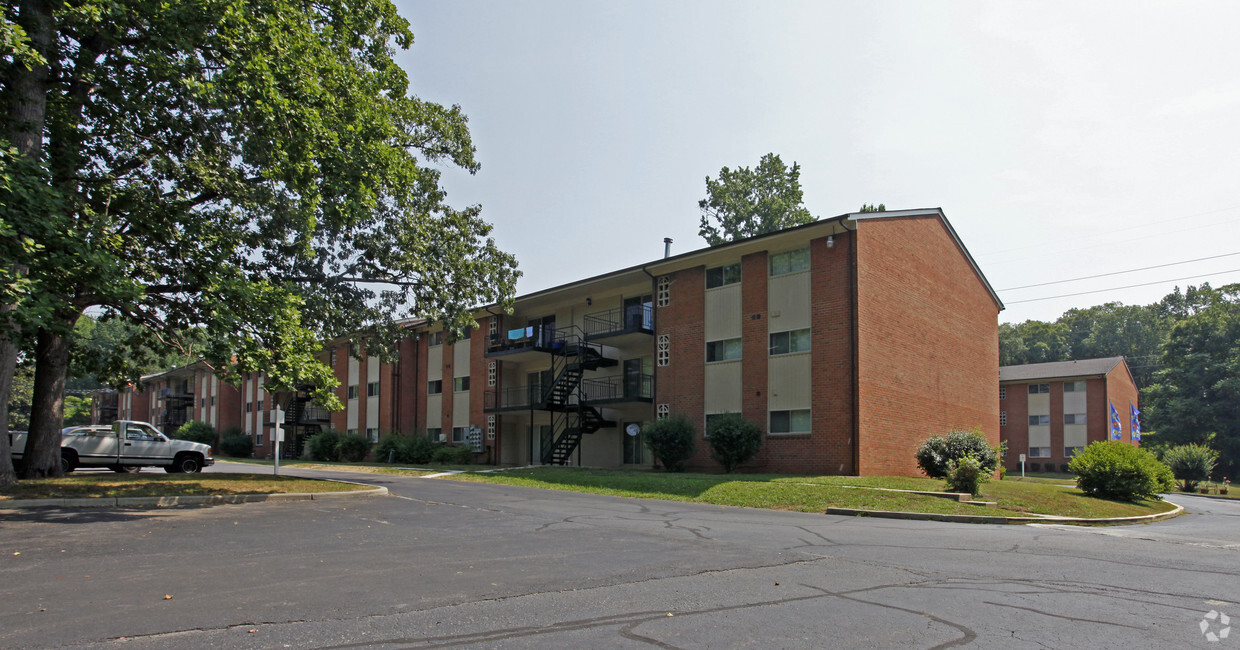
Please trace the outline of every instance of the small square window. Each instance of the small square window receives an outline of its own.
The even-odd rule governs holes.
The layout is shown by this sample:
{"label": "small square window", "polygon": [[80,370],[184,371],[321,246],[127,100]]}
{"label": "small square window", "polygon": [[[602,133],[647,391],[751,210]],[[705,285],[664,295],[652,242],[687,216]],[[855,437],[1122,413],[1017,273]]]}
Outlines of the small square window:
{"label": "small square window", "polygon": [[349,385],[347,391],[347,399],[351,400],[358,399],[359,393],[359,385]]}
{"label": "small square window", "polygon": [[366,429],[366,436],[368,441],[372,443],[377,443],[379,440],[378,428],[371,427]]}
{"label": "small square window", "polygon": [[706,269],[706,289],[716,288],[740,282],[741,276],[741,268],[739,263]]}
{"label": "small square window", "polygon": [[462,443],[466,441],[466,435],[467,427],[452,427],[452,443]]}
{"label": "small square window", "polygon": [[444,340],[444,331],[437,331],[439,332],[430,333],[428,336],[428,345],[432,347],[442,345]]}
{"label": "small square window", "polygon": [[440,442],[442,434],[442,428],[438,427],[432,428],[426,428],[428,439],[432,442]]}
{"label": "small square window", "polygon": [[470,376],[465,376],[463,377],[456,377],[453,381],[453,386],[454,392],[462,392],[469,391],[470,387]]}
{"label": "small square window", "polygon": [[379,382],[369,382],[367,385],[367,393],[368,397],[377,397],[379,394]]}
{"label": "small square window", "polygon": [[427,393],[429,395],[442,394],[442,380],[429,380],[428,383]]}
{"label": "small square window", "polygon": [[740,338],[709,342],[707,342],[706,362],[712,362],[741,359],[742,347]]}

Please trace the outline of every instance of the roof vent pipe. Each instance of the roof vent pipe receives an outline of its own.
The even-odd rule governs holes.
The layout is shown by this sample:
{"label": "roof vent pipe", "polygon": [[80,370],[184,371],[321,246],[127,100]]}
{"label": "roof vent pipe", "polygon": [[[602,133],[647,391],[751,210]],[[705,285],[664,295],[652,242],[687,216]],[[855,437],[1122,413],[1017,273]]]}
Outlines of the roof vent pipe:
{"label": "roof vent pipe", "polygon": [[671,246],[673,239],[669,237],[665,237],[663,241],[664,241],[665,247],[664,259],[670,258],[671,253]]}

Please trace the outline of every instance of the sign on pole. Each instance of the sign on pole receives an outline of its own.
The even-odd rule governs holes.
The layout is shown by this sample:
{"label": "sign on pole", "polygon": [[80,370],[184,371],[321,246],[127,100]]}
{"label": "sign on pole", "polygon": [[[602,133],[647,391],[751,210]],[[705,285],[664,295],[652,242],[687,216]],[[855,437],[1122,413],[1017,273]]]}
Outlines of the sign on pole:
{"label": "sign on pole", "polygon": [[273,413],[273,430],[272,437],[274,453],[274,469],[273,474],[278,475],[279,471],[280,449],[280,443],[283,442],[284,436],[283,426],[284,420],[284,413],[281,407],[277,406]]}

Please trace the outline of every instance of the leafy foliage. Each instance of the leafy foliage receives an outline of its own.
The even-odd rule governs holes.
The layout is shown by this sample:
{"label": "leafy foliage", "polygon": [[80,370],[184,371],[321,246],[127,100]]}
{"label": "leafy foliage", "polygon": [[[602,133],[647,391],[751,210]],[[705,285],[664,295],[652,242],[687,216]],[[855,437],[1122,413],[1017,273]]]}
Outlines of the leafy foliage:
{"label": "leafy foliage", "polygon": [[338,459],[344,462],[359,462],[365,459],[370,452],[372,444],[366,437],[356,434],[345,434],[339,441],[337,449]]}
{"label": "leafy foliage", "polygon": [[1077,486],[1088,495],[1114,500],[1135,501],[1143,499],[1157,499],[1161,493],[1171,490],[1174,486],[1174,476],[1171,469],[1149,452],[1121,441],[1096,441],[1077,454],[1069,464],[1070,471],[1077,476]]}
{"label": "leafy foliage", "polygon": [[646,445],[666,470],[676,472],[684,471],[685,462],[694,454],[696,432],[692,421],[686,416],[679,414],[645,423],[641,428]]}
{"label": "leafy foliage", "polygon": [[735,171],[723,166],[717,180],[706,177],[707,198],[699,201],[701,217],[699,234],[713,247],[733,240],[771,232],[811,222],[815,219],[803,205],[803,194],[799,180],[800,168],[795,162],[789,169],[774,152],[763,156],[755,168],[739,167]]}
{"label": "leafy foliage", "polygon": [[237,458],[247,458],[253,455],[253,442],[250,436],[239,433],[237,434],[225,435],[220,442],[220,451],[222,455]]}
{"label": "leafy foliage", "polygon": [[390,457],[395,462],[405,464],[423,464],[431,462],[438,445],[427,438],[425,434],[405,435],[390,433],[382,436],[379,443],[375,446],[374,454],[377,461],[387,462]]}
{"label": "leafy foliage", "polygon": [[190,420],[178,428],[175,433],[174,438],[196,442],[214,446],[216,443],[216,431],[211,425],[205,422],[194,420]]}
{"label": "leafy foliage", "polygon": [[961,459],[948,461],[945,477],[949,491],[964,492],[974,495],[980,494],[981,484],[990,478],[993,469],[988,473],[980,461],[971,454],[965,454]]}
{"label": "leafy foliage", "polygon": [[880,203],[876,205],[872,204],[863,204],[858,212],[862,213],[872,213],[885,212],[886,210],[885,204]]}
{"label": "leafy foliage", "polygon": [[1211,476],[1220,456],[1218,452],[1204,445],[1191,443],[1173,447],[1167,450],[1163,455],[1162,459],[1171,469],[1174,475],[1181,483],[1181,490],[1189,492],[1194,491],[1199,482],[1207,480]]}
{"label": "leafy foliage", "polygon": [[432,458],[432,462],[443,464],[460,465],[466,465],[471,463],[473,458],[473,453],[469,446],[463,445],[452,445],[440,444],[434,451]]}
{"label": "leafy foliage", "polygon": [[330,462],[340,461],[339,452],[339,444],[345,434],[339,431],[328,429],[312,435],[306,440],[304,453],[304,457],[310,460]]}
{"label": "leafy foliage", "polygon": [[945,436],[933,436],[922,443],[915,455],[919,466],[926,475],[932,478],[947,478],[952,463],[969,456],[979,465],[979,470],[988,476],[993,473],[999,464],[996,450],[990,446],[980,429],[970,431],[957,429],[950,432]]}
{"label": "leafy foliage", "polygon": [[737,466],[746,462],[759,452],[762,442],[762,429],[757,425],[744,419],[739,413],[729,413],[712,418],[707,428],[708,441],[711,457],[722,465],[726,473],[731,473]]}

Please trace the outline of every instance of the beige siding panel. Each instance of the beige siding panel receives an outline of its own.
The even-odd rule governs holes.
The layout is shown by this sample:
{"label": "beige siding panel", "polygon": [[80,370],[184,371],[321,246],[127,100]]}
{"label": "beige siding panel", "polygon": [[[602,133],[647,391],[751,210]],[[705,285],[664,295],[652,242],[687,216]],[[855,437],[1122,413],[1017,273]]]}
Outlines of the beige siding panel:
{"label": "beige siding panel", "polygon": [[737,338],[741,337],[741,284],[737,283],[719,288],[706,291],[704,298],[705,319],[704,324],[705,340],[709,342],[725,339]]}
{"label": "beige siding panel", "polygon": [[483,428],[484,423],[471,423],[469,420],[470,414],[470,391],[452,392],[453,406],[453,427],[459,427],[468,426],[471,424],[475,424]]}
{"label": "beige siding panel", "polygon": [[804,272],[777,276],[769,279],[768,294],[769,331],[776,332],[807,328],[811,326],[810,307],[810,273]]}
{"label": "beige siding panel", "polygon": [[[1045,393],[1039,394],[1032,394],[1028,395],[1028,415],[1050,415],[1050,395]],[[1031,445],[1032,446],[1046,446],[1044,445]]]}
{"label": "beige siding panel", "polygon": [[442,395],[429,395],[427,400],[426,419],[428,428],[440,428],[442,425]]}
{"label": "beige siding panel", "polygon": [[1028,447],[1050,447],[1050,426],[1030,426],[1028,436],[1029,442]]}
{"label": "beige siding panel", "polygon": [[768,400],[768,409],[773,410],[806,409],[811,408],[811,354],[794,354],[771,357],[768,362],[769,391]]}
{"label": "beige siding panel", "polygon": [[742,408],[741,395],[742,381],[742,366],[740,361],[730,361],[705,365],[705,387],[704,412],[708,414],[712,413],[741,412]]}
{"label": "beige siding panel", "polygon": [[351,356],[348,356],[348,381],[347,385],[358,385],[360,381],[360,364],[359,360]]}
{"label": "beige siding panel", "polygon": [[1075,425],[1064,425],[1064,447],[1082,447],[1087,446],[1087,425]]}
{"label": "beige siding panel", "polygon": [[1063,413],[1082,414],[1087,413],[1086,393],[1082,391],[1076,392],[1065,392],[1063,395]]}
{"label": "beige siding panel", "polygon": [[428,381],[442,379],[443,353],[443,346],[432,346],[428,348],[427,357],[427,377]]}
{"label": "beige siding panel", "polygon": [[454,376],[465,376],[469,374],[470,362],[470,353],[471,341],[470,340],[458,341],[453,347],[453,366]]}

